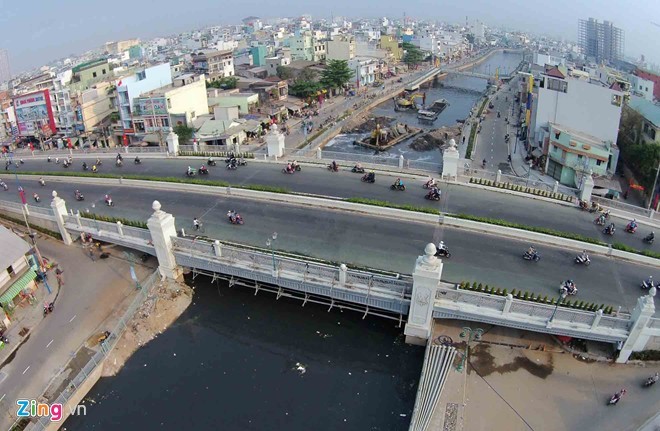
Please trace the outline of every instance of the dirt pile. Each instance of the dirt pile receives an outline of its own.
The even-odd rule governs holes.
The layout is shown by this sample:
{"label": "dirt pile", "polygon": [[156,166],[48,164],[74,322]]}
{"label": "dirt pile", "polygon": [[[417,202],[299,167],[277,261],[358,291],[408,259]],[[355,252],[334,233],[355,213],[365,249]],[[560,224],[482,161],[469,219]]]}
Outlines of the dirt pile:
{"label": "dirt pile", "polygon": [[411,150],[422,152],[445,148],[451,139],[454,139],[458,145],[461,134],[461,125],[458,124],[453,126],[438,128],[440,129],[434,129],[417,137],[410,145]]}
{"label": "dirt pile", "polygon": [[381,116],[376,117],[369,117],[365,118],[357,119],[353,122],[342,129],[342,133],[348,134],[351,133],[369,133],[375,130],[377,124],[379,124],[381,128],[388,128],[393,120],[393,118]]}

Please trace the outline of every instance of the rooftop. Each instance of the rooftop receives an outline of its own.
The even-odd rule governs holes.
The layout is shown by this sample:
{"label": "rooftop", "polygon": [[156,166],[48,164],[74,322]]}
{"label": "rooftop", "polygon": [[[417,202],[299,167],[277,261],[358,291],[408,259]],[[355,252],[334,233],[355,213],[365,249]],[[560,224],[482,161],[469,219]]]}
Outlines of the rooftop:
{"label": "rooftop", "polygon": [[31,248],[27,242],[7,228],[3,226],[0,226],[0,242],[3,246],[3,251],[0,255],[0,268],[7,268],[17,261],[20,257],[25,255]]}
{"label": "rooftop", "polygon": [[649,101],[641,97],[635,96],[631,96],[628,103],[629,107],[636,111],[655,126],[660,128],[660,106]]}
{"label": "rooftop", "polygon": [[596,137],[576,130],[559,124],[550,122],[549,124],[553,130],[568,134],[583,143],[603,148],[606,147],[606,143],[602,140]]}

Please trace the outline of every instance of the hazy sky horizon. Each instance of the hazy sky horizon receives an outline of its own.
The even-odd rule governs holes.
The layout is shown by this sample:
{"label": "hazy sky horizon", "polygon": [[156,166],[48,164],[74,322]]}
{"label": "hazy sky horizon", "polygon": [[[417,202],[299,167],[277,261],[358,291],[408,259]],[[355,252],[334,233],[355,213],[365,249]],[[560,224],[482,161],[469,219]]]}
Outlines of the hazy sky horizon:
{"label": "hazy sky horizon", "polygon": [[[20,73],[45,64],[53,60],[99,47],[106,41],[134,38],[147,39],[158,36],[165,36],[196,28],[212,25],[237,24],[245,17],[252,15],[268,18],[278,13],[282,16],[298,16],[309,13],[314,18],[328,18],[332,15],[339,16],[372,18],[382,16],[393,18],[403,17],[404,13],[411,18],[452,22],[464,22],[467,16],[469,20],[478,19],[491,26],[505,26],[510,29],[549,35],[569,40],[576,40],[578,19],[593,17],[599,20],[609,20],[625,31],[625,54],[634,57],[644,54],[649,61],[660,65],[660,27],[651,23],[660,23],[660,2],[649,0],[629,0],[624,4],[619,0],[555,0],[549,11],[547,5],[516,0],[465,0],[459,3],[442,0],[407,0],[405,4],[392,2],[392,6],[387,6],[388,0],[364,0],[358,3],[341,0],[314,5],[302,0],[285,0],[275,9],[262,0],[242,0],[237,4],[226,1],[200,0],[182,6],[179,1],[163,0],[153,3],[117,0],[109,4],[77,0],[62,0],[58,2],[28,0],[4,4],[0,22],[4,32],[0,48],[8,49],[12,74]],[[374,13],[381,9],[385,13]]]}

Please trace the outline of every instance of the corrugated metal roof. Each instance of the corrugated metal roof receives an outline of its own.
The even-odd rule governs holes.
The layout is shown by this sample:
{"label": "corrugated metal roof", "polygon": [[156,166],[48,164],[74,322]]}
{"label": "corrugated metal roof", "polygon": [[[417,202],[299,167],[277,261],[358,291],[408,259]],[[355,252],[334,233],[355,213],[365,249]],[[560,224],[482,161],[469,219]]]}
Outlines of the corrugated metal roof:
{"label": "corrugated metal roof", "polygon": [[636,111],[641,114],[644,118],[652,123],[657,127],[660,127],[660,106],[657,105],[641,97],[635,96],[631,96],[629,102],[629,106]]}
{"label": "corrugated metal roof", "polygon": [[0,226],[0,244],[2,244],[2,253],[0,253],[0,268],[7,268],[17,261],[20,257],[25,255],[31,248],[27,242],[4,226]]}

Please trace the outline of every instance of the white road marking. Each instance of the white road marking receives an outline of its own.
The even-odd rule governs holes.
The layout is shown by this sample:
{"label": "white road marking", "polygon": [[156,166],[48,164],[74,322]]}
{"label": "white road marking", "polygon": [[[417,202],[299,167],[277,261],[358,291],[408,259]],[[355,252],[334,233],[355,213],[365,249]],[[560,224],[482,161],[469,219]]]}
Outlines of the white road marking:
{"label": "white road marking", "polygon": [[23,372],[22,374],[24,375],[29,369],[30,367],[29,365]]}
{"label": "white road marking", "polygon": [[69,322],[71,323],[77,316],[78,315],[74,315],[70,320]]}
{"label": "white road marking", "polygon": [[55,340],[51,340],[47,345],[46,347],[49,347],[54,341]]}
{"label": "white road marking", "polygon": [[1,397],[0,398],[0,403],[6,396],[6,394],[5,394]]}

